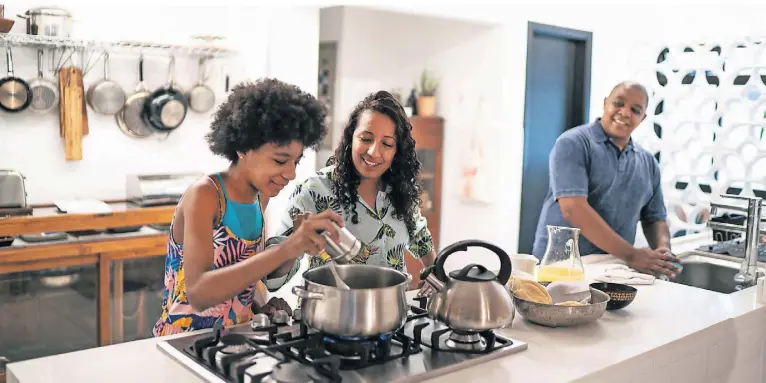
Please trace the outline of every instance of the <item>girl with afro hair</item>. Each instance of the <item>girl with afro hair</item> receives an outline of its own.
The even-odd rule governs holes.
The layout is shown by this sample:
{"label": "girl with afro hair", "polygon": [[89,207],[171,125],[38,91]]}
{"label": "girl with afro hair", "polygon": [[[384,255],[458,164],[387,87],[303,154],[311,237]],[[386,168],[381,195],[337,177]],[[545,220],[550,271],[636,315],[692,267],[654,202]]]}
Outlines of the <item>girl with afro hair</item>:
{"label": "girl with afro hair", "polygon": [[324,124],[325,112],[319,101],[295,86],[272,79],[265,79],[252,83],[243,83],[233,88],[228,98],[218,109],[206,139],[212,152],[228,159],[231,165],[223,171],[204,177],[187,189],[175,211],[170,230],[165,267],[165,286],[161,316],[154,327],[153,335],[158,336],[213,327],[217,325],[228,326],[250,321],[255,310],[265,305],[266,289],[275,291],[297,272],[301,255],[324,247],[324,238],[316,232],[327,231],[337,241],[338,234],[331,221],[343,226],[342,218],[331,210],[310,217],[288,238],[265,250],[264,215],[270,198],[275,197],[296,175],[296,167],[306,147],[316,147],[326,133]]}

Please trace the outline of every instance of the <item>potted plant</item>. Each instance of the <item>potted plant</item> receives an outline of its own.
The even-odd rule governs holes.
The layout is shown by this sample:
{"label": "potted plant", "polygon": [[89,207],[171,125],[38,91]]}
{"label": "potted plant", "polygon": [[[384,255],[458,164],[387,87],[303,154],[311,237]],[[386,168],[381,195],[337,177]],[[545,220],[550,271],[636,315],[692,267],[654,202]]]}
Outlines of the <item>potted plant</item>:
{"label": "potted plant", "polygon": [[424,69],[420,76],[419,93],[417,101],[417,113],[418,115],[427,117],[436,115],[436,94],[439,84],[439,80],[434,77],[427,69]]}

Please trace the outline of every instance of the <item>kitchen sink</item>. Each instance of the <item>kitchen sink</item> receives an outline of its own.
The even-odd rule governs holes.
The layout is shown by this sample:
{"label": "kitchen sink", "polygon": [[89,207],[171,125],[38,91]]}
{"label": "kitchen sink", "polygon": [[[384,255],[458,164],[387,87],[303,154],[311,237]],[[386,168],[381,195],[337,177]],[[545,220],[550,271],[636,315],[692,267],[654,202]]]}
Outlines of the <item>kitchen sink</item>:
{"label": "kitchen sink", "polygon": [[[734,281],[734,276],[739,272],[742,260],[743,259],[698,251],[693,251],[678,255],[683,266],[683,271],[675,276],[676,277],[672,282],[716,292],[724,294],[730,294],[734,292],[742,290],[742,286]],[[763,264],[758,263],[758,276],[763,276],[766,271]]]}

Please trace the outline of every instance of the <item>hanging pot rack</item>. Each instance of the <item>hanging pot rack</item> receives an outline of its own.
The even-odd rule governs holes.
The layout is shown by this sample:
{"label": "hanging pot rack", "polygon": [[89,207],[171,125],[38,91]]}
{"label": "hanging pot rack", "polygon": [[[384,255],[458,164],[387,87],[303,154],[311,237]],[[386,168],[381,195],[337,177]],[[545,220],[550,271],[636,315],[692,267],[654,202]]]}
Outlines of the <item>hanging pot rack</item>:
{"label": "hanging pot rack", "polygon": [[169,44],[141,41],[101,41],[54,37],[38,35],[0,33],[0,45],[24,46],[42,49],[79,49],[107,51],[111,53],[119,53],[166,56],[170,55],[179,56],[214,58],[220,58],[232,56],[236,52],[226,48],[210,44],[209,40],[216,40],[221,38],[198,38],[209,41],[196,45],[187,45]]}

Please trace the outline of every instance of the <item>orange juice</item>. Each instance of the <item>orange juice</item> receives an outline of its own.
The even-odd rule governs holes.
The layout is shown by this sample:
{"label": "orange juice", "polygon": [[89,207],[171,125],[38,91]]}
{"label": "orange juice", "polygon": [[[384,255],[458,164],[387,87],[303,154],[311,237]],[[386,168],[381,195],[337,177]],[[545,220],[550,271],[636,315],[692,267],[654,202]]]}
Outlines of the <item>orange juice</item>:
{"label": "orange juice", "polygon": [[571,268],[556,266],[544,266],[537,269],[537,282],[544,282],[567,281],[575,281],[584,279],[584,274],[583,270],[575,268]]}

